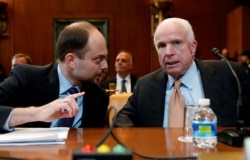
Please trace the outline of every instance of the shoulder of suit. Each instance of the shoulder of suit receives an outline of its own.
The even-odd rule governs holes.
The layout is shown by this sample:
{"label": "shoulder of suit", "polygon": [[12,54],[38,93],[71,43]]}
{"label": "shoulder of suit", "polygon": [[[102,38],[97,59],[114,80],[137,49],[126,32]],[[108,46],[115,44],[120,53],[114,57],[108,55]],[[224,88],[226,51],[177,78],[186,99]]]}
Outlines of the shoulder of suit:
{"label": "shoulder of suit", "polygon": [[116,83],[116,78],[114,77],[110,78],[109,78],[101,83],[100,85],[103,89],[104,88],[108,89],[109,88],[108,84],[109,86],[109,83]]}
{"label": "shoulder of suit", "polygon": [[116,83],[116,77],[111,77],[113,78],[109,78],[102,83],[104,84],[112,82]]}
{"label": "shoulder of suit", "polygon": [[165,79],[167,75],[163,69],[161,68],[159,69],[158,69],[145,75],[140,77],[138,80],[141,79],[147,79],[151,80],[156,79]]}
{"label": "shoulder of suit", "polygon": [[53,63],[50,63],[52,64],[48,64],[43,66],[34,65],[30,64],[17,65],[12,71],[14,73],[35,73],[33,74],[37,73],[39,74],[44,71],[47,72],[49,71],[47,70],[55,70],[57,65]]}
{"label": "shoulder of suit", "polygon": [[130,74],[131,79],[133,79],[137,80],[138,78],[136,75],[132,74]]}

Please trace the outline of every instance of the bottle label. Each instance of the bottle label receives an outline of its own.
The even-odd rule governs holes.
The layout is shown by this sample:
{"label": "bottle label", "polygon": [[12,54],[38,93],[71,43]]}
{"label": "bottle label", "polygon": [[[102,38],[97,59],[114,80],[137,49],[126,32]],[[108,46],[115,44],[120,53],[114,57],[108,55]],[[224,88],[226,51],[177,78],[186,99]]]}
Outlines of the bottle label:
{"label": "bottle label", "polygon": [[212,137],[216,136],[217,128],[217,124],[213,122],[192,122],[193,136],[196,137]]}

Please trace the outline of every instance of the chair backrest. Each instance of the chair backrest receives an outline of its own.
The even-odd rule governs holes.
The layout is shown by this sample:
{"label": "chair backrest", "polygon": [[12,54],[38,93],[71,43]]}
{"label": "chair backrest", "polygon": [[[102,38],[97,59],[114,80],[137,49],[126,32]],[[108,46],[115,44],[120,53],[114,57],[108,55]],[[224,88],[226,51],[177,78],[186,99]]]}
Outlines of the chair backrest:
{"label": "chair backrest", "polygon": [[[126,103],[128,99],[132,94],[133,93],[122,93],[120,94],[114,94],[110,95],[110,99],[109,106],[110,108],[111,106],[116,108],[117,112],[123,108],[123,107]],[[115,111],[113,110],[111,110],[109,116],[109,124],[113,123],[112,122],[113,116],[114,118]]]}

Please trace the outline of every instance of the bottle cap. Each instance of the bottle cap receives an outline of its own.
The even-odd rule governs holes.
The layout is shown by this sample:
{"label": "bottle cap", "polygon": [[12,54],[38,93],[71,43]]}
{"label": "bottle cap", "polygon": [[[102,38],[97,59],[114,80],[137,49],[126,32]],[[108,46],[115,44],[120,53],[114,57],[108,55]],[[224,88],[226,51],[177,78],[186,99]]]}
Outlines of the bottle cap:
{"label": "bottle cap", "polygon": [[210,99],[199,99],[198,104],[201,105],[210,105]]}

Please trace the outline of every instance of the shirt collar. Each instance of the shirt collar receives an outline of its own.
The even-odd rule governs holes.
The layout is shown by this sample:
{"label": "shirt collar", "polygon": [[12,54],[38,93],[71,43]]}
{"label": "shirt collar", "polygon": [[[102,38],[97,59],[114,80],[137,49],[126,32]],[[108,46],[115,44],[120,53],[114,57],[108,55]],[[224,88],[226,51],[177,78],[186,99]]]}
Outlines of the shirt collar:
{"label": "shirt collar", "polygon": [[[63,74],[61,70],[59,63],[57,67],[57,68],[59,80],[59,85],[60,83],[59,88],[59,94],[64,94],[68,89],[72,87],[72,86],[71,84]],[[79,88],[77,85],[76,87],[78,90],[79,92]]]}
{"label": "shirt collar", "polygon": [[181,79],[181,82],[187,87],[191,89],[193,89],[195,84],[194,83],[195,81],[194,80],[198,75],[199,71],[197,66],[195,62],[196,61],[193,61],[187,72],[185,74]]}
{"label": "shirt collar", "polygon": [[129,74],[124,78],[121,78],[117,73],[116,78],[118,82],[120,82],[124,79],[128,82],[129,80],[130,82],[130,74]]}
{"label": "shirt collar", "polygon": [[[192,89],[194,85],[194,81],[191,79],[194,79],[195,75],[196,77],[198,72],[199,72],[195,62],[194,60],[191,65],[184,75],[180,78],[180,80],[182,83],[183,84],[187,87],[191,89]],[[173,82],[174,84],[175,80],[172,76],[168,75],[168,89],[171,89],[173,86]]]}

